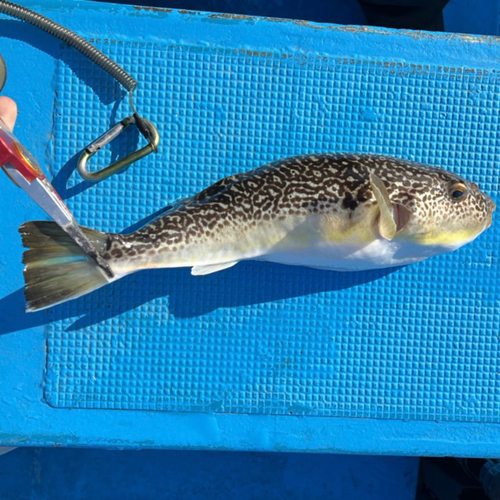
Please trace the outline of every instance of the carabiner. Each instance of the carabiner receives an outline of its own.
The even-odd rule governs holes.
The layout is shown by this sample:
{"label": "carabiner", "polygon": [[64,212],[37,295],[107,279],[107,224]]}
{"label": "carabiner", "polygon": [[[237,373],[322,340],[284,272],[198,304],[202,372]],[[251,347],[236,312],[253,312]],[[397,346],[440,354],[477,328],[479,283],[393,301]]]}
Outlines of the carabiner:
{"label": "carabiner", "polygon": [[[153,152],[157,153],[160,138],[156,127],[150,122],[134,113],[134,115],[128,116],[86,147],[78,160],[78,170],[80,174],[85,180],[92,181],[100,181],[122,170],[131,164],[143,158]],[[135,124],[141,133],[148,140],[148,144],[142,148],[121,159],[109,166],[94,172],[87,171],[87,163],[90,158],[101,149],[121,134],[130,124]]]}

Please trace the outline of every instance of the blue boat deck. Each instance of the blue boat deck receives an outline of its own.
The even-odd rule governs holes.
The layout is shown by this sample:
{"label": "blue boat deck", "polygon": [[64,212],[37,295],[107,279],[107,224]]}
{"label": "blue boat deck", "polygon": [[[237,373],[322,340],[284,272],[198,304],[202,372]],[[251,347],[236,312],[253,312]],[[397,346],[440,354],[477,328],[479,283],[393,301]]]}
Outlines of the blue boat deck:
{"label": "blue boat deck", "polygon": [[[348,453],[396,455],[500,456],[499,255],[500,232],[496,223],[480,238],[460,251],[396,271],[343,274],[248,262],[207,278],[191,277],[188,269],[137,273],[79,300],[31,315],[24,312],[21,246],[17,228],[23,221],[44,218],[38,208],[7,182],[1,195],[0,302],[0,446],[47,446],[203,450]],[[293,154],[326,151],[381,153],[439,165],[473,179],[498,202],[500,47],[496,37],[422,33],[93,3],[41,1],[23,3],[78,32],[116,60],[139,80],[135,103],[142,114],[159,127],[162,149],[122,174],[94,185],[82,181],[75,172],[77,152],[129,112],[124,94],[107,75],[75,51],[20,21],[0,18],[0,48],[10,75],[4,92],[17,100],[20,110],[16,134],[35,155],[81,223],[100,230],[124,231],[180,197],[192,194],[220,178]],[[251,455],[264,468],[272,463],[289,479],[299,474],[293,455]],[[131,132],[93,163],[102,165],[136,147],[140,139]],[[19,450],[7,457],[27,463],[39,454],[50,463],[53,450]],[[311,474],[322,467],[349,467],[349,460],[310,458]],[[239,455],[220,455],[221,465],[209,464],[205,477],[232,465]],[[415,480],[415,459],[401,462],[401,479]],[[166,453],[171,465],[189,458]],[[212,462],[210,452],[203,452],[204,463]],[[67,449],[68,460],[79,460]]]}

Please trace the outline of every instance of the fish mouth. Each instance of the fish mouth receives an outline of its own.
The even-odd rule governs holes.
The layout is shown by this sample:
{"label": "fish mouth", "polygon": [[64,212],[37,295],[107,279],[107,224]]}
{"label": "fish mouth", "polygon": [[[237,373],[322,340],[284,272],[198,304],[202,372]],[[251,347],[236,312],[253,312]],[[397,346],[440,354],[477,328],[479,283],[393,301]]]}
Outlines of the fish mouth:
{"label": "fish mouth", "polygon": [[487,219],[486,223],[485,228],[484,230],[488,229],[492,224],[492,214],[495,209],[493,209],[491,213],[490,213],[488,218]]}
{"label": "fish mouth", "polygon": [[493,199],[486,195],[484,195],[488,212],[485,218],[486,219],[483,227],[483,231],[489,228],[492,224],[492,220],[493,214],[496,210],[497,206]]}
{"label": "fish mouth", "polygon": [[494,212],[495,212],[497,207],[495,202],[490,198],[489,199],[489,206],[490,210],[485,229],[487,229],[491,226],[492,222],[493,211]]}
{"label": "fish mouth", "polygon": [[496,209],[497,208],[495,203],[491,198],[490,200],[490,207],[492,214]]}

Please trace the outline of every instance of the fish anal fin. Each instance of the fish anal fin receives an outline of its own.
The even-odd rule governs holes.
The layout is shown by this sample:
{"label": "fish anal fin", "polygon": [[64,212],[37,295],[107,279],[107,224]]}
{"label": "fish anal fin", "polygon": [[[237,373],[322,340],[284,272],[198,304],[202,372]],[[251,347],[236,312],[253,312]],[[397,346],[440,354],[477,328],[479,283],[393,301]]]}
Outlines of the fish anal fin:
{"label": "fish anal fin", "polygon": [[190,273],[194,276],[199,276],[208,275],[222,270],[227,269],[237,264],[239,261],[231,261],[233,262],[228,262],[217,264],[206,265],[198,266],[193,266]]}

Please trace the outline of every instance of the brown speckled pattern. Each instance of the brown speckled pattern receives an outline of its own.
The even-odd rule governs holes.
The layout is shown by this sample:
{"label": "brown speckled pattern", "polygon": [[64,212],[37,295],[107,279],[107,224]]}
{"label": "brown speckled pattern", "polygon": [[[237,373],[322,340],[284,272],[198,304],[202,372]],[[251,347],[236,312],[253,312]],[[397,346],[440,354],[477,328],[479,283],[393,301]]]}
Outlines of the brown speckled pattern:
{"label": "brown speckled pattern", "polygon": [[[343,154],[315,154],[294,157],[274,162],[249,172],[226,177],[182,203],[170,212],[130,235],[111,235],[104,257],[109,260],[139,261],[154,257],[167,249],[170,254],[183,251],[190,245],[201,245],[219,240],[221,245],[227,244],[227,234],[242,235],[256,226],[297,217],[303,219],[314,213],[326,213],[349,219],[363,211],[373,207],[376,202],[370,186],[371,171],[384,182],[392,203],[405,206],[412,214],[411,226],[413,231],[449,230],[483,224],[493,209],[493,202],[474,185],[443,169],[383,156]],[[453,199],[449,192],[458,181],[467,186],[467,193],[459,200]]]}

